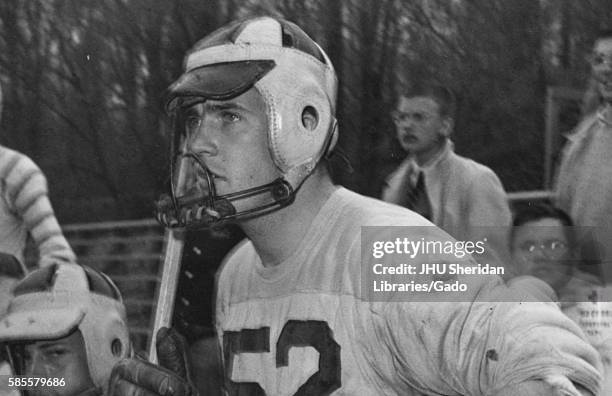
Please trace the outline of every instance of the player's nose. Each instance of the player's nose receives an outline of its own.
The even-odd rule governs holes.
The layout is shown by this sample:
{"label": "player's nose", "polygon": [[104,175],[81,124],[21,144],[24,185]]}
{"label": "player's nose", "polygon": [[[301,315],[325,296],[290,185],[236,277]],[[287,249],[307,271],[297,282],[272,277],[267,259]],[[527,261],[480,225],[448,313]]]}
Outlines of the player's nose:
{"label": "player's nose", "polygon": [[217,127],[215,123],[211,119],[211,117],[203,116],[197,129],[187,137],[186,146],[186,150],[193,153],[200,154],[205,153],[211,155],[217,154],[218,150],[218,133],[216,129]]}

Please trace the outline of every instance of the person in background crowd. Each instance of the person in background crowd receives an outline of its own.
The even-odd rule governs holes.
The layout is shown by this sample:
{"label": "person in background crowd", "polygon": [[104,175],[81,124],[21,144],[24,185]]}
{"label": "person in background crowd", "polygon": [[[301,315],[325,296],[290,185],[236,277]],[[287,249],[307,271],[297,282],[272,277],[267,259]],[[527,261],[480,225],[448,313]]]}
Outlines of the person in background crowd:
{"label": "person in background crowd", "polygon": [[[336,113],[337,77],[326,53],[298,26],[285,20],[263,17],[230,23],[199,41],[187,55],[185,72],[170,88],[165,108],[176,117],[176,162],[193,166],[191,185],[177,185],[158,205],[158,217],[166,226],[191,228],[237,222],[248,238],[228,255],[217,277],[216,325],[225,371],[225,393],[232,395],[436,395],[598,395],[601,363],[595,350],[587,343],[579,329],[551,303],[497,303],[488,298],[509,296],[513,293],[496,275],[474,279],[464,301],[373,301],[362,283],[362,230],[368,226],[382,227],[373,237],[387,239],[400,226],[408,226],[405,236],[412,241],[426,237],[452,242],[447,234],[413,211],[354,193],[333,184],[325,163],[337,140]],[[113,395],[193,395],[193,387],[183,374],[129,358],[115,365],[109,387]],[[463,256],[466,262],[475,265],[471,257]],[[367,254],[365,267],[373,265]],[[420,258],[406,259],[415,265]]]}
{"label": "person in background crowd", "polygon": [[50,384],[31,386],[25,391],[29,395],[77,396],[93,396],[105,394],[113,365],[131,354],[128,328],[125,310],[119,290],[107,276],[88,267],[71,264],[53,264],[33,271],[16,285],[6,316],[0,318],[0,343],[5,349],[15,375],[40,378],[56,382]]}
{"label": "person in background crowd", "polygon": [[601,270],[592,272],[601,273],[606,284],[612,282],[612,162],[608,159],[612,148],[612,30],[601,31],[595,41],[590,59],[591,69],[591,89],[585,94],[583,119],[569,137],[564,149],[555,184],[555,204],[569,214],[578,226],[586,230],[578,236],[585,257],[601,264]]}
{"label": "person in background crowd", "polygon": [[[48,195],[47,181],[43,173],[33,161],[25,155],[16,151],[0,145],[0,252],[14,255],[25,268],[24,259],[24,251],[26,244],[26,239],[29,232],[36,245],[39,256],[38,265],[43,266],[58,262],[73,263],[76,259],[70,246],[64,237],[53,210]],[[0,86],[0,115],[2,111],[2,91]]]}
{"label": "person in background crowd", "polygon": [[[612,346],[607,335],[612,333],[608,326],[612,320],[605,312],[609,312],[610,303],[598,301],[594,299],[605,290],[599,278],[578,268],[581,259],[576,237],[577,233],[572,220],[566,212],[548,204],[538,204],[519,207],[514,218],[510,241],[512,256],[523,274],[536,277],[547,283],[554,291],[555,296],[550,297],[558,302],[563,312],[582,327],[592,344],[601,355],[604,366],[604,378],[602,394],[606,395],[612,392]],[[520,277],[510,281],[510,284],[519,280]]]}
{"label": "person in background crowd", "polygon": [[556,294],[556,301],[562,301],[573,302],[578,301],[585,290],[590,290],[602,284],[594,275],[580,271],[577,267],[580,259],[576,244],[574,225],[569,215],[562,210],[546,204],[537,204],[519,208],[514,217],[510,238],[510,248],[513,260],[518,267],[520,274],[534,276],[544,281],[553,288]]}
{"label": "person in background crowd", "polygon": [[381,196],[384,201],[400,205],[417,212],[459,240],[472,241],[487,239],[488,249],[494,251],[496,260],[504,260],[507,256],[507,230],[511,222],[511,215],[505,191],[497,175],[488,167],[456,154],[450,137],[453,131],[456,106],[455,96],[450,89],[436,84],[419,84],[400,96],[393,117],[396,127],[396,136],[407,157],[402,163],[387,179]]}

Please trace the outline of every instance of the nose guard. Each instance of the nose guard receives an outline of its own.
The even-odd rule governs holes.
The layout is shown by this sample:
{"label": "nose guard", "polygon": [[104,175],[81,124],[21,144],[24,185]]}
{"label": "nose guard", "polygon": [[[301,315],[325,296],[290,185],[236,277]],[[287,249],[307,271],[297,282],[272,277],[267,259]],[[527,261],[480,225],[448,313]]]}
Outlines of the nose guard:
{"label": "nose guard", "polygon": [[215,187],[212,173],[208,171],[196,154],[192,153],[176,154],[176,159],[171,167],[170,193],[163,194],[156,203],[156,218],[163,226],[171,228],[200,228],[208,224],[213,224],[217,222],[223,217],[235,214],[235,209],[229,202],[216,199]]}

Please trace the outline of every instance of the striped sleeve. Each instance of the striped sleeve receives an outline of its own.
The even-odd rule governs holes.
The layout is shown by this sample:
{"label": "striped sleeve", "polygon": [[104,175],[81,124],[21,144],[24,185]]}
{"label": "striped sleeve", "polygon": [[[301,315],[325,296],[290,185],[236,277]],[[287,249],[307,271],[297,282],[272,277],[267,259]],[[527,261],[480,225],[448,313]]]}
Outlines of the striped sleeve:
{"label": "striped sleeve", "polygon": [[4,157],[6,166],[0,167],[0,176],[6,184],[5,198],[11,210],[21,218],[37,247],[39,254],[39,265],[43,266],[58,262],[74,263],[76,259],[72,250],[62,232],[51,205],[48,195],[47,182],[43,173],[31,159],[24,155],[10,150]]}

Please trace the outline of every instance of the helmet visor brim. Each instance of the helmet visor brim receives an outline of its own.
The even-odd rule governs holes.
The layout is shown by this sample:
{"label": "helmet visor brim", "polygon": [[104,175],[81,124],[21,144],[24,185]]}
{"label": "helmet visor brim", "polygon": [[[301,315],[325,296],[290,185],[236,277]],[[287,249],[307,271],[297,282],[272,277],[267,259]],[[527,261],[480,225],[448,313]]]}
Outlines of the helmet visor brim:
{"label": "helmet visor brim", "polygon": [[56,339],[67,335],[79,325],[83,319],[84,315],[84,311],[80,308],[70,308],[26,311],[10,313],[0,320],[0,342],[21,342]]}
{"label": "helmet visor brim", "polygon": [[193,98],[200,98],[218,100],[225,100],[233,98],[242,94],[251,88],[254,84],[275,67],[275,62],[271,60],[251,60],[247,61],[228,62],[202,66],[191,70],[185,73],[168,88],[164,101],[166,112],[171,113],[186,100],[191,104]]}

